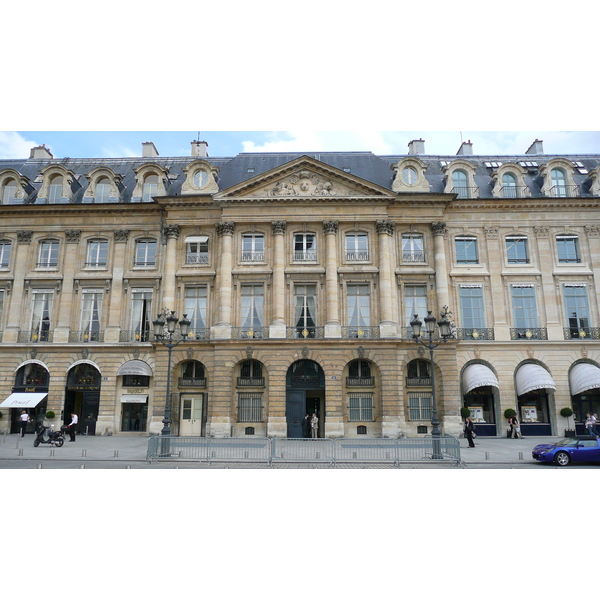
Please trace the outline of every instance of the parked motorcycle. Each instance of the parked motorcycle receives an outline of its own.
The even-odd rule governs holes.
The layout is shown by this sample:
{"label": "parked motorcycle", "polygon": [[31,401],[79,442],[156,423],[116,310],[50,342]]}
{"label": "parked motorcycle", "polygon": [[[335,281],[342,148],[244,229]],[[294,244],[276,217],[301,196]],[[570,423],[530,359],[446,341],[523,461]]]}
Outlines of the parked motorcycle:
{"label": "parked motorcycle", "polygon": [[35,448],[42,444],[49,444],[58,447],[62,447],[64,443],[64,425],[60,431],[54,431],[53,426],[47,427],[41,423],[36,430],[36,437],[33,444]]}

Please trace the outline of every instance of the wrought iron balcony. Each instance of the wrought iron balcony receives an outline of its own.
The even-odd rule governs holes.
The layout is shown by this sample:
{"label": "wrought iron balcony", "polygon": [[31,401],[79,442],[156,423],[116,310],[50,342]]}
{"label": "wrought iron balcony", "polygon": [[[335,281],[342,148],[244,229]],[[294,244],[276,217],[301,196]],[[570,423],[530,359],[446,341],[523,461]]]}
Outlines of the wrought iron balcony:
{"label": "wrought iron balcony", "polygon": [[239,339],[243,340],[252,339],[268,339],[269,335],[269,331],[268,327],[257,327],[253,328],[243,327],[232,327],[232,339]]}
{"label": "wrought iron balcony", "polygon": [[302,252],[304,251],[295,251],[293,257],[294,262],[315,262],[317,259],[316,252],[314,251]]}
{"label": "wrought iron balcony", "polygon": [[265,387],[265,377],[237,377],[237,387]]}
{"label": "wrought iron balcony", "polygon": [[18,342],[29,342],[33,343],[44,342],[53,342],[53,331],[39,331],[36,330],[32,331],[19,331],[18,338]]}
{"label": "wrought iron balcony", "polygon": [[206,388],[206,378],[198,378],[182,377],[178,377],[178,383],[179,387],[191,387]]}
{"label": "wrought iron balcony", "polygon": [[565,340],[572,339],[584,340],[586,339],[595,340],[600,339],[600,328],[596,327],[581,327],[577,328],[573,327],[569,327],[567,328],[563,328],[564,338]]}
{"label": "wrought iron balcony", "polygon": [[421,263],[425,262],[425,253],[419,253],[414,252],[406,253],[406,252],[402,254],[402,261],[405,263]]}
{"label": "wrought iron balcony", "polygon": [[576,185],[568,185],[555,185],[550,188],[550,195],[553,197],[579,197],[578,186]]}
{"label": "wrought iron balcony", "polygon": [[457,328],[457,339],[462,340],[494,340],[494,328]]}
{"label": "wrought iron balcony", "polygon": [[375,384],[375,378],[371,376],[372,377],[356,377],[348,376],[346,380],[346,385],[349,387],[373,387]]}
{"label": "wrought iron balcony", "polygon": [[479,187],[460,186],[452,188],[451,193],[455,193],[459,199],[479,198]]}
{"label": "wrought iron balcony", "polygon": [[121,330],[119,342],[147,342],[151,341],[151,331]]}
{"label": "wrought iron balcony", "polygon": [[241,262],[265,262],[265,256],[264,252],[242,252],[241,258]]}
{"label": "wrought iron balcony", "polygon": [[431,377],[406,377],[406,385],[413,387],[431,387]]}
{"label": "wrought iron balcony", "polygon": [[342,338],[349,339],[375,339],[379,338],[379,327],[373,327],[367,326],[363,327],[359,326],[349,326],[347,327],[342,327]]}
{"label": "wrought iron balcony", "polygon": [[507,199],[516,198],[523,198],[527,197],[528,187],[526,186],[501,186],[501,193],[502,197]]}
{"label": "wrought iron balcony", "polygon": [[186,264],[208,264],[208,253],[186,253]]}
{"label": "wrought iron balcony", "polygon": [[287,335],[287,339],[324,339],[324,327],[287,327],[286,330]]}
{"label": "wrought iron balcony", "polygon": [[511,340],[547,340],[547,328],[511,328],[510,331]]}
{"label": "wrought iron balcony", "polygon": [[104,330],[98,331],[89,331],[70,331],[69,336],[69,342],[104,342]]}
{"label": "wrought iron balcony", "polygon": [[346,251],[346,261],[351,262],[360,262],[369,261],[369,251]]}

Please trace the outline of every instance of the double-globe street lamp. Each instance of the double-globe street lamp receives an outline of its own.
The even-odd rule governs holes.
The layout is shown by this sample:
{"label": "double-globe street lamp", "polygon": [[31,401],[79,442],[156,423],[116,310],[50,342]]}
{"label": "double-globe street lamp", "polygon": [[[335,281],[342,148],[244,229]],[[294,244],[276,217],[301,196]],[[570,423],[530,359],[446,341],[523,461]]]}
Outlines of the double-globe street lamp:
{"label": "double-globe street lamp", "polygon": [[[412,330],[412,336],[414,340],[429,349],[430,353],[430,364],[432,391],[432,410],[431,417],[433,450],[432,459],[442,459],[443,457],[441,450],[441,432],[439,427],[440,423],[438,419],[436,395],[434,363],[434,349],[438,347],[441,343],[445,343],[448,338],[452,336],[451,324],[448,318],[449,314],[447,306],[444,306],[441,314],[441,318],[438,323],[430,310],[424,319],[425,325],[425,332],[429,338],[428,343],[421,338],[421,333],[422,323],[416,314],[410,323]],[[433,341],[436,327],[436,323],[439,328],[439,336],[441,340],[434,344]]]}
{"label": "double-globe street lamp", "polygon": [[[165,405],[164,417],[162,421],[163,427],[160,435],[164,437],[161,454],[169,454],[168,441],[166,437],[171,435],[171,394],[170,396],[171,377],[172,349],[182,342],[187,340],[191,323],[187,318],[187,314],[184,314],[182,319],[178,322],[178,318],[173,311],[166,310],[158,314],[157,319],[153,321],[155,341],[160,343],[168,349],[168,366]],[[174,336],[177,325],[179,323],[181,339],[174,341]],[[165,322],[164,315],[168,315]]]}

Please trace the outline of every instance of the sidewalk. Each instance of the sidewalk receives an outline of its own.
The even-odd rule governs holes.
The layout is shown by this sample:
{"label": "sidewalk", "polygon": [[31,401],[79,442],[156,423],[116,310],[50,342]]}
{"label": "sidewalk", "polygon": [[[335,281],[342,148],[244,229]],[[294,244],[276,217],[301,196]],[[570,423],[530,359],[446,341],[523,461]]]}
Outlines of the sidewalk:
{"label": "sidewalk", "polygon": [[[6,460],[41,461],[76,461],[83,463],[89,461],[146,462],[146,454],[149,436],[142,434],[107,436],[78,436],[74,444],[67,440],[61,449],[44,444],[33,448],[34,434],[28,434],[22,439],[16,434],[0,435],[0,470]],[[520,463],[535,462],[531,455],[532,449],[538,444],[557,441],[562,437],[530,437],[523,439],[516,439],[488,437],[478,437],[475,441],[475,448],[468,448],[467,439],[460,439],[461,458],[466,465],[475,464],[482,466],[486,464],[495,465]],[[246,468],[256,468],[247,463]],[[175,458],[168,463],[177,463]]]}

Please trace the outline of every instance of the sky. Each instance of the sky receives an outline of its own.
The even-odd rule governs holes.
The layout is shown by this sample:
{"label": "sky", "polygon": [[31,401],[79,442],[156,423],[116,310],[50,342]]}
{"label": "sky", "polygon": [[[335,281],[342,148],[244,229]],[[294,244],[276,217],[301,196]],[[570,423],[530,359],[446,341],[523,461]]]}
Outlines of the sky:
{"label": "sky", "polygon": [[424,139],[426,154],[455,155],[463,141],[472,141],[474,154],[493,155],[524,154],[534,140],[542,140],[545,154],[600,154],[600,131],[325,131],[291,130],[287,131],[0,131],[0,159],[26,159],[34,146],[45,144],[56,158],[108,158],[141,156],[143,142],[153,142],[161,157],[190,156],[192,141],[199,139],[208,142],[208,156],[219,157],[234,156],[242,152],[286,152],[369,151],[381,155],[404,155],[408,153],[408,142],[417,139]]}

